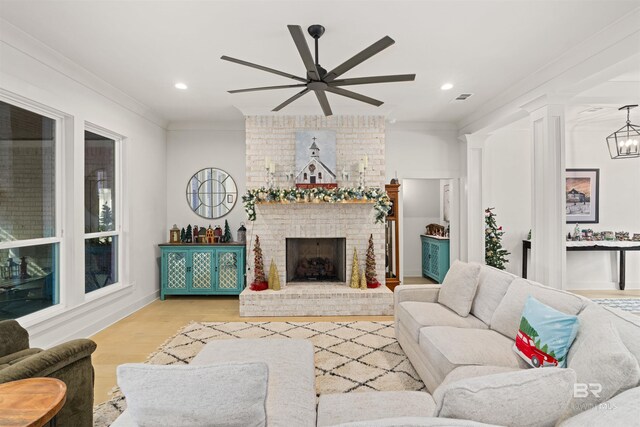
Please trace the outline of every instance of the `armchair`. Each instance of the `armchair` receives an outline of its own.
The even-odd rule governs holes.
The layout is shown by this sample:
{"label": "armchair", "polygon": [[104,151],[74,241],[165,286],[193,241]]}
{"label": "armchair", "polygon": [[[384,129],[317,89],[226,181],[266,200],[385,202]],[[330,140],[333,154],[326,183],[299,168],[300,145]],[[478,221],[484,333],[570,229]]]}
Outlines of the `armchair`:
{"label": "armchair", "polygon": [[93,425],[93,402],[94,372],[91,360],[91,354],[96,350],[96,345],[93,341],[86,339],[76,339],[45,350],[34,348],[29,348],[29,333],[14,320],[0,321],[0,383],[35,377],[50,377],[59,379],[67,385],[67,401],[57,416],[57,421],[59,425],[67,427],[89,427]]}

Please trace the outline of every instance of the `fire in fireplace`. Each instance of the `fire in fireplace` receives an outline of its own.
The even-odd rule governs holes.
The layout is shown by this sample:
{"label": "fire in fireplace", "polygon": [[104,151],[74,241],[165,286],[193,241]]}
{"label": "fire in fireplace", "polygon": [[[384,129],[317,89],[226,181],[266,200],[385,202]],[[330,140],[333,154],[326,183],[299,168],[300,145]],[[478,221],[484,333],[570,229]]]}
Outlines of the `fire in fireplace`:
{"label": "fire in fireplace", "polygon": [[346,282],[346,238],[286,238],[286,282]]}

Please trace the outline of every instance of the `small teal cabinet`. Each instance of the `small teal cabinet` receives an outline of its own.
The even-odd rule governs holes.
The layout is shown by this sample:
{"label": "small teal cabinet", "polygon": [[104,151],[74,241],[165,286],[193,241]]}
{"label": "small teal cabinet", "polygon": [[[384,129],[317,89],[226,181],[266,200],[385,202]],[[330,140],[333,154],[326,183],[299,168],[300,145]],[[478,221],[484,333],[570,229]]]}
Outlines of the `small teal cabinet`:
{"label": "small teal cabinet", "polygon": [[428,277],[440,283],[442,283],[450,265],[449,239],[435,237],[433,236],[421,235],[422,247],[422,271],[423,277]]}
{"label": "small teal cabinet", "polygon": [[245,277],[245,246],[240,244],[222,244],[216,245],[194,244],[185,245],[167,244],[160,245],[161,257],[161,270],[160,299],[164,300],[166,295],[205,295],[228,294],[237,295],[244,289]]}

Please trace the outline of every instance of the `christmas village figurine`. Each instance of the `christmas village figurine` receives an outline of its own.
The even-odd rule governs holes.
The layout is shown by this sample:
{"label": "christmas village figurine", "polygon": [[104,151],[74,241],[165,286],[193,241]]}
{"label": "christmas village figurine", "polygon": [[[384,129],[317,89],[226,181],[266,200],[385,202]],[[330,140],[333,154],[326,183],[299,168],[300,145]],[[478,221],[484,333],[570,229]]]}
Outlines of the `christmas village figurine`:
{"label": "christmas village figurine", "polygon": [[487,208],[485,211],[485,261],[487,265],[503,270],[505,269],[505,264],[509,262],[506,256],[511,254],[503,248],[501,240],[504,233],[502,230],[502,226],[498,227],[496,223],[495,214],[492,212],[494,208]]}
{"label": "christmas village figurine", "polygon": [[223,235],[222,236],[222,243],[229,243],[233,240],[231,232],[230,227],[227,220],[225,220],[224,231]]}
{"label": "christmas village figurine", "polygon": [[204,227],[200,227],[198,235],[199,240],[198,243],[206,243],[206,230]]}
{"label": "christmas village figurine", "polygon": [[193,243],[198,243],[199,233],[199,227],[196,225],[195,224],[193,228],[192,239]]}
{"label": "christmas village figurine", "polygon": [[259,237],[256,234],[256,240],[254,246],[254,281],[250,284],[250,289],[254,291],[259,291],[266,290],[269,286],[264,273],[264,267],[262,251],[260,245]]}
{"label": "christmas village figurine", "polygon": [[215,243],[219,243],[221,242],[222,234],[223,234],[222,229],[219,225],[216,225],[215,229],[214,230]]}
{"label": "christmas village figurine", "polygon": [[215,241],[214,233],[214,229],[213,229],[210,224],[206,231],[206,243],[209,244],[213,244]]}
{"label": "christmas village figurine", "polygon": [[359,280],[359,263],[356,249],[354,246],[354,251],[352,265],[351,279],[350,283],[350,287],[355,289],[359,288],[360,285]]}
{"label": "christmas village figurine", "polygon": [[374,243],[372,233],[369,239],[366,260],[365,274],[366,278],[366,284],[368,288],[376,288],[382,285],[377,279],[376,276],[376,265],[374,247]]}
{"label": "christmas village figurine", "polygon": [[273,259],[272,259],[270,267],[269,275],[268,280],[268,288],[277,291],[281,290],[279,275],[276,264],[275,263]]}
{"label": "christmas village figurine", "polygon": [[193,242],[192,237],[192,226],[189,224],[188,224],[185,235],[185,243],[191,243]]}

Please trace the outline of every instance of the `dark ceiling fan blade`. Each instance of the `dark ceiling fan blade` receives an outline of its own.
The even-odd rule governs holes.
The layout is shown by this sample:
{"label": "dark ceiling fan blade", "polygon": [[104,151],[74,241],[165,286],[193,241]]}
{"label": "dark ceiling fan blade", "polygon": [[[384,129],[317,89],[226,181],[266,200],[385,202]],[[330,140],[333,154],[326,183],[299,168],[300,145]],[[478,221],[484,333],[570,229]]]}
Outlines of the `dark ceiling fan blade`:
{"label": "dark ceiling fan blade", "polygon": [[365,96],[351,91],[336,87],[327,86],[325,90],[333,93],[363,102],[376,106],[379,106],[383,104],[383,102],[370,97]]}
{"label": "dark ceiling fan blade", "polygon": [[314,91],[322,109],[325,116],[330,116],[333,114],[327,98],[326,93],[322,90],[316,90]]}
{"label": "dark ceiling fan blade", "polygon": [[320,77],[314,61],[310,50],[301,27],[297,25],[288,25],[288,28],[307,71],[307,73],[312,80],[320,80]]}
{"label": "dark ceiling fan blade", "polygon": [[282,103],[273,109],[272,111],[280,111],[280,110],[294,101],[298,99],[310,91],[310,89],[306,88],[304,90],[298,93],[286,100]]}
{"label": "dark ceiling fan blade", "polygon": [[371,57],[395,43],[395,41],[388,36],[386,36],[381,39],[330,71],[322,80],[328,83],[334,80],[338,77]]}
{"label": "dark ceiling fan blade", "polygon": [[306,83],[307,81],[306,79],[284,72],[263,66],[227,56],[225,55],[220,58],[227,61],[232,62],[261,70],[282,76],[286,77]]}
{"label": "dark ceiling fan blade", "polygon": [[403,74],[401,75],[375,76],[369,77],[351,78],[334,80],[328,84],[331,86],[336,86],[359,85],[363,84],[384,83],[395,82],[414,81],[416,74]]}
{"label": "dark ceiling fan blade", "polygon": [[287,85],[271,86],[264,87],[248,88],[244,89],[232,90],[228,91],[228,93],[241,93],[245,92],[262,91],[266,90],[283,89],[289,88],[304,87],[307,85],[305,84],[295,84],[291,85]]}

